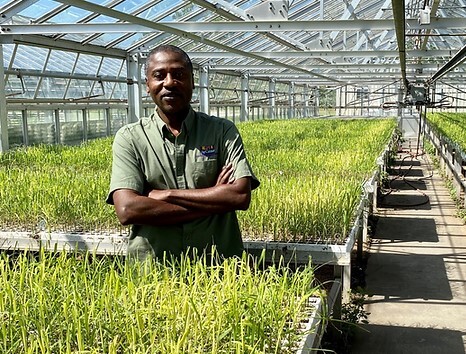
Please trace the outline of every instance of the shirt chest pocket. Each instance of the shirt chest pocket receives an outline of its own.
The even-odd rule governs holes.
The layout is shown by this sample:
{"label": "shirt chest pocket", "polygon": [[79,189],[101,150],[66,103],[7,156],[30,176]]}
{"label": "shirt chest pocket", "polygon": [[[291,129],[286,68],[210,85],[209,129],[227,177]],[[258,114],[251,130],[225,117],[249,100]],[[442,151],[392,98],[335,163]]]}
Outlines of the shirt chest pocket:
{"label": "shirt chest pocket", "polygon": [[193,165],[193,169],[192,173],[194,185],[195,188],[205,188],[215,186],[218,175],[218,164],[217,157],[211,157],[199,156],[195,161]]}

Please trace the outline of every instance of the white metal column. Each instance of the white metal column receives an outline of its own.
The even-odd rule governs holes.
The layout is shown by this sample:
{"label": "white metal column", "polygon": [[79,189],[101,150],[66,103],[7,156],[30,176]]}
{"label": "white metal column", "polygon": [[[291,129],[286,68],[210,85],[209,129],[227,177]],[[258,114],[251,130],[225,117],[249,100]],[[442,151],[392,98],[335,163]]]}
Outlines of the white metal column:
{"label": "white metal column", "polygon": [[209,67],[207,66],[203,66],[199,68],[199,110],[207,114],[210,114],[209,99]]}
{"label": "white metal column", "polygon": [[6,102],[5,87],[5,83],[4,78],[5,76],[3,64],[3,47],[0,43],[0,153],[9,150],[8,133],[8,127]]}
{"label": "white metal column", "polygon": [[127,62],[128,80],[127,84],[128,92],[128,110],[127,123],[134,122],[138,121],[139,118],[143,116],[142,101],[142,92],[141,88],[142,86],[141,73],[139,59],[139,55],[130,56],[130,54],[127,58]]}
{"label": "white metal column", "polygon": [[314,86],[314,116],[319,116],[320,96],[319,88]]}
{"label": "white metal column", "polygon": [[276,83],[275,79],[270,79],[269,84],[269,100],[268,98],[269,104],[269,117],[270,119],[274,119],[275,117],[275,112],[276,108],[275,97]]}
{"label": "white metal column", "polygon": [[309,107],[309,102],[310,98],[309,93],[309,88],[308,84],[305,84],[304,87],[303,95],[304,100],[304,104],[303,117],[306,118],[310,116]]}
{"label": "white metal column", "polygon": [[249,97],[249,75],[250,74],[246,73],[242,75],[241,80],[241,104],[240,121],[247,121],[248,119]]}
{"label": "white metal column", "polygon": [[289,85],[289,102],[288,117],[289,119],[294,118],[295,118],[295,99],[294,84],[292,81]]}

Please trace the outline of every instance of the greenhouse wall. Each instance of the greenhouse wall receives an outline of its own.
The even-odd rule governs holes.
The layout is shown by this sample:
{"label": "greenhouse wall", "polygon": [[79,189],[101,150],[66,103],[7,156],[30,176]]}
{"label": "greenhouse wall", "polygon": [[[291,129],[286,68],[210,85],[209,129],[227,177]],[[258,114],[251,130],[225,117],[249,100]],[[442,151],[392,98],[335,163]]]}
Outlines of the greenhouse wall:
{"label": "greenhouse wall", "polygon": [[[33,109],[22,109],[8,110],[7,114],[8,124],[8,140],[10,149],[22,145],[55,144],[76,145],[85,141],[108,136],[112,136],[127,122],[127,107],[109,108],[100,108],[58,109],[50,110],[37,108]],[[240,121],[241,109],[240,105],[223,105],[215,104],[210,106],[209,114],[230,120],[236,123]],[[305,117],[305,109],[301,107],[294,107],[294,117],[290,117],[290,107],[278,104],[275,108],[275,119],[285,119],[297,117]],[[248,120],[252,121],[266,119],[270,119],[270,106],[249,106]],[[144,110],[144,115],[149,116],[154,112],[154,105],[145,105]],[[198,109],[198,105],[193,103],[193,108]]]}
{"label": "greenhouse wall", "polygon": [[80,107],[76,109],[55,109],[51,110],[37,108],[33,109],[9,110],[7,114],[8,124],[8,141],[10,148],[12,148],[23,145],[28,146],[42,144],[54,144],[77,145],[85,141],[114,135],[118,129],[126,123],[127,111],[126,107],[114,108],[84,108]]}

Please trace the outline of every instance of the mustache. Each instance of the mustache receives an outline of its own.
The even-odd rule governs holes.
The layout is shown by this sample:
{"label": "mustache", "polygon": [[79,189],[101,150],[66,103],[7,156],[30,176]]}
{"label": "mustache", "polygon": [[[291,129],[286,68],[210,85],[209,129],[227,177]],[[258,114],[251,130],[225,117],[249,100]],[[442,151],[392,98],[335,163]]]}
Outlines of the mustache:
{"label": "mustache", "polygon": [[179,91],[175,89],[176,90],[172,90],[168,91],[162,93],[161,95],[162,99],[164,97],[172,97],[176,96],[177,97],[181,96],[180,92]]}

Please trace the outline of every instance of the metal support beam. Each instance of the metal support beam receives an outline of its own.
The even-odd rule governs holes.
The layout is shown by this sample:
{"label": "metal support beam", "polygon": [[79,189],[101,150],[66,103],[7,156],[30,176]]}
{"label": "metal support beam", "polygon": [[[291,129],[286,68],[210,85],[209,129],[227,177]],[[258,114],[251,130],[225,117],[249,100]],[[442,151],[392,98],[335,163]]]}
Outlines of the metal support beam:
{"label": "metal support beam", "polygon": [[[240,21],[235,20],[229,21],[208,22],[190,21],[163,22],[164,25],[177,30],[200,33],[239,32],[259,32],[263,33],[278,32],[283,33],[300,31],[304,28],[308,31],[335,31],[335,27],[341,31],[394,30],[393,20],[376,17],[373,19],[358,19],[286,21]],[[39,24],[4,24],[0,26],[0,30],[3,34],[18,35],[69,34],[73,33],[82,34],[109,33],[150,33],[155,32],[152,28],[137,24],[120,22],[114,23],[84,23],[62,24],[43,23]],[[406,19],[407,30],[458,29],[466,28],[465,18],[453,17],[432,19],[432,23],[427,25],[420,25],[418,19]],[[337,36],[332,36],[334,41]],[[380,15],[385,11],[381,10]]]}
{"label": "metal support beam", "polygon": [[3,47],[0,43],[0,153],[9,150],[8,132],[7,109],[6,104],[5,87],[5,83],[4,76],[5,78],[3,63]]}
{"label": "metal support beam", "polygon": [[29,139],[28,120],[28,113],[27,109],[23,109],[21,110],[22,120],[22,129],[23,139],[23,143],[25,146],[29,146]]}
{"label": "metal support beam", "polygon": [[314,109],[313,116],[319,116],[320,97],[319,87],[315,87],[313,88],[314,92]]}
{"label": "metal support beam", "polygon": [[[256,55],[275,60],[300,58],[298,59],[321,58],[334,58],[349,57],[358,58],[362,57],[386,59],[387,58],[399,56],[399,51],[395,50],[372,50],[350,51],[313,50],[299,52],[295,51],[274,51],[248,52],[251,56]],[[232,52],[210,51],[191,51],[187,53],[192,59],[217,59],[238,58],[238,55]],[[408,54],[410,58],[423,57],[434,57],[451,56],[451,50],[434,50],[410,50]],[[281,65],[276,68],[280,68],[283,66]]]}
{"label": "metal support beam", "polygon": [[62,50],[75,52],[83,54],[98,55],[108,57],[112,57],[124,59],[126,56],[126,51],[114,48],[106,48],[99,46],[87,44],[85,45],[70,40],[56,39],[51,38],[41,35],[17,35],[3,34],[0,35],[0,44],[21,44],[29,46],[35,46],[50,49]]}
{"label": "metal support beam", "polygon": [[433,83],[455,68],[463,62],[466,58],[466,45],[461,49],[446,63],[436,72],[428,82],[432,84]]}
{"label": "metal support beam", "polygon": [[309,107],[310,96],[309,93],[309,87],[306,83],[306,85],[304,85],[303,100],[304,98],[304,108],[303,115],[304,117],[308,117],[310,116]]}
{"label": "metal support beam", "polygon": [[106,136],[111,136],[112,132],[111,131],[111,115],[110,108],[105,108],[105,113],[106,131]]}
{"label": "metal support beam", "polygon": [[204,66],[199,69],[199,110],[207,114],[210,114],[209,99],[209,70],[208,66]]}
{"label": "metal support beam", "polygon": [[132,56],[128,55],[127,61],[128,73],[128,80],[127,84],[128,90],[128,112],[127,123],[136,122],[142,115],[142,102],[141,83],[141,72],[139,60],[139,55]]}
{"label": "metal support beam", "polygon": [[39,0],[24,0],[20,1],[17,1],[11,2],[9,6],[5,7],[1,13],[0,14],[0,24],[8,21],[15,15],[37,2]]}
{"label": "metal support beam", "polygon": [[292,81],[289,85],[289,101],[288,118],[291,119],[295,117],[295,97],[294,84]]}
{"label": "metal support beam", "polygon": [[405,33],[405,0],[392,0],[393,14],[395,26],[396,35],[398,46],[400,64],[401,74],[405,90],[407,89],[409,83],[406,76],[406,56]]}
{"label": "metal support beam", "polygon": [[269,118],[274,120],[275,116],[276,105],[275,101],[276,81],[275,79],[270,79],[269,82],[268,103],[269,101]]}
{"label": "metal support beam", "polygon": [[242,75],[241,80],[241,104],[240,121],[247,121],[249,117],[248,118],[249,98],[249,75],[246,73]]}
{"label": "metal support beam", "polygon": [[[61,142],[61,131],[60,114],[60,110],[58,109],[54,109],[54,116],[55,136],[55,142],[56,144],[60,144]],[[24,113],[28,112],[25,110],[23,110]],[[27,120],[27,115],[25,113],[26,118],[26,122]]]}
{"label": "metal support beam", "polygon": [[82,120],[83,136],[82,138],[85,143],[88,139],[88,128],[89,112],[87,108],[83,108],[85,109],[82,109]]}

